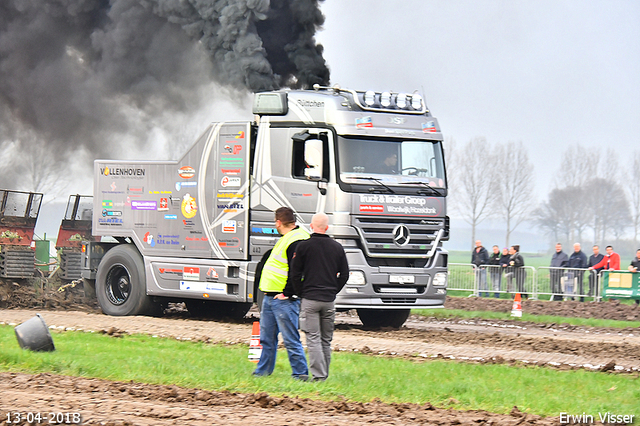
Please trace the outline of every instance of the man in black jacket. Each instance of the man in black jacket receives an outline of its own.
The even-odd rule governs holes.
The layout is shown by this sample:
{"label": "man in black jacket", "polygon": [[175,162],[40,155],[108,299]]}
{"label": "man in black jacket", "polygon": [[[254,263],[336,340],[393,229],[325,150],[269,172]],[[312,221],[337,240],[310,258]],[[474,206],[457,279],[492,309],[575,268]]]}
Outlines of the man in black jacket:
{"label": "man in black jacket", "polygon": [[[590,270],[589,281],[589,291],[588,295],[593,296],[597,290],[598,273],[604,268],[600,268],[598,269]],[[600,263],[604,257],[604,255],[599,253],[599,246],[594,244],[593,249],[593,255],[589,256],[587,268],[590,268]]]}
{"label": "man in black jacket", "polygon": [[574,292],[578,292],[582,296],[580,300],[584,302],[584,294],[583,285],[584,271],[578,269],[586,269],[588,266],[588,260],[586,255],[581,250],[581,243],[574,243],[574,251],[569,258],[568,267],[572,269],[567,272],[567,280],[575,280],[577,283],[577,287],[578,288],[574,287]]}
{"label": "man in black jacket", "polygon": [[482,297],[488,297],[486,277],[486,266],[489,262],[489,255],[486,249],[482,245],[481,241],[477,240],[475,243],[476,247],[474,249],[472,253],[472,258],[471,263],[476,266],[476,279],[478,287],[480,291],[479,295]]}
{"label": "man in black jacket", "polygon": [[501,289],[501,285],[502,269],[500,263],[501,254],[498,246],[494,244],[493,248],[493,252],[489,259],[489,269],[494,291],[494,297],[499,299],[500,295],[499,292]]}
{"label": "man in black jacket", "polygon": [[325,234],[328,228],[328,216],[323,213],[317,213],[312,217],[311,228],[313,233],[309,239],[298,243],[291,267],[291,278],[296,294],[302,298],[300,316],[300,329],[305,332],[309,357],[309,368],[314,381],[324,381],[328,377],[331,354],[331,344],[334,328],[335,308],[334,304],[336,295],[344,286],[349,276],[349,268],[344,250],[341,245]]}

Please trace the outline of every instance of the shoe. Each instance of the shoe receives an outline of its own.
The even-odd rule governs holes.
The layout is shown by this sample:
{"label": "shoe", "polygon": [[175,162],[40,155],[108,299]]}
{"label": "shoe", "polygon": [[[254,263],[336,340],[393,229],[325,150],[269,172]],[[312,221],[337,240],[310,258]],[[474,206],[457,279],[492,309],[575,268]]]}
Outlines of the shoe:
{"label": "shoe", "polygon": [[315,382],[322,382],[326,381],[327,378],[325,377],[313,377],[312,381]]}
{"label": "shoe", "polygon": [[303,382],[309,381],[309,376],[307,375],[292,375],[292,376],[294,380],[305,381]]}

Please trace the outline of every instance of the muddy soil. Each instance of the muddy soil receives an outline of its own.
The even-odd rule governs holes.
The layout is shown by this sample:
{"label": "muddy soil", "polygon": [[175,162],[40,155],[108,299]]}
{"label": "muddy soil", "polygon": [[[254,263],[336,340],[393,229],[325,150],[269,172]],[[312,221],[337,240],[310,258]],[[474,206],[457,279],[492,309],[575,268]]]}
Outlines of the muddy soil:
{"label": "muddy soil", "polygon": [[[363,425],[378,424],[401,425],[475,425],[479,424],[510,425],[554,425],[558,423],[558,418],[543,418],[534,415],[521,413],[515,406],[508,415],[476,411],[461,411],[434,407],[429,403],[421,404],[387,404],[377,401],[358,403],[341,400],[328,402],[292,397],[275,397],[265,394],[243,394],[128,382],[118,382],[47,374],[31,375],[16,373],[0,373],[0,399],[2,403],[0,417],[4,422],[8,413],[22,412],[24,416],[29,412],[41,412],[46,418],[52,413],[63,413],[73,419],[74,413],[79,413],[84,425],[126,426],[143,426],[185,425],[194,426],[227,425]],[[26,421],[15,424],[25,425]]]}
{"label": "muddy soil", "polygon": [[[523,312],[539,315],[605,319],[625,321],[640,321],[640,307],[635,304],[623,304],[616,300],[600,302],[558,301],[553,302],[545,301],[523,300],[522,305]],[[473,297],[447,297],[445,307],[449,309],[459,309],[469,311],[481,311],[510,312],[512,308],[512,301],[500,299]]]}
{"label": "muddy soil", "polygon": [[[120,383],[82,378],[0,373],[0,410],[22,410],[81,411],[85,424],[124,425],[166,425],[253,424],[259,421],[268,424],[334,424],[338,425],[375,423],[396,424],[558,424],[558,419],[542,419],[513,410],[512,415],[450,410],[423,405],[371,403],[357,404],[344,401],[325,402],[258,395],[245,395],[133,383]],[[616,329],[577,327],[559,324],[533,324],[520,321],[444,320],[413,315],[401,329],[366,330],[353,312],[338,314],[334,350],[359,352],[377,356],[404,357],[426,362],[434,358],[462,360],[466,362],[542,365],[553,368],[572,369],[579,368],[638,375],[640,370],[640,329]],[[181,304],[170,305],[162,318],[138,317],[109,317],[101,314],[97,305],[86,298],[81,286],[69,287],[60,292],[51,283],[43,288],[31,283],[11,283],[0,285],[0,323],[16,325],[40,312],[54,334],[66,330],[93,330],[116,336],[128,333],[141,333],[186,340],[198,340],[213,343],[248,344],[252,323],[260,316],[254,309],[242,321],[217,321],[192,318]],[[637,307],[609,302],[597,303],[524,301],[524,311],[552,315],[627,319],[638,314]],[[458,309],[510,311],[511,301],[474,298],[448,298],[447,307]],[[6,412],[1,412],[0,421],[6,421]]]}

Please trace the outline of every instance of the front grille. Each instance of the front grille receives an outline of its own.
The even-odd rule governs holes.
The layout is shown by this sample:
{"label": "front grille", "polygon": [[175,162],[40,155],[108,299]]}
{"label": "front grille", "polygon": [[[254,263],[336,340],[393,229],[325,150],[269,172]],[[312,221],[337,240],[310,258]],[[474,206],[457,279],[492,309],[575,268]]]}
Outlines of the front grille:
{"label": "front grille", "polygon": [[381,298],[382,303],[403,304],[415,304],[416,302],[416,298],[400,298],[395,297],[391,298]]}
{"label": "front grille", "polygon": [[[387,256],[402,257],[424,258],[430,250],[439,230],[444,229],[444,218],[436,218],[423,219],[417,218],[404,218],[400,221],[396,218],[391,218],[364,216],[353,216],[353,224],[359,233],[363,245],[367,254],[373,257],[383,257]],[[399,225],[405,225],[409,231],[410,238],[408,243],[402,246],[394,243],[394,229]]]}

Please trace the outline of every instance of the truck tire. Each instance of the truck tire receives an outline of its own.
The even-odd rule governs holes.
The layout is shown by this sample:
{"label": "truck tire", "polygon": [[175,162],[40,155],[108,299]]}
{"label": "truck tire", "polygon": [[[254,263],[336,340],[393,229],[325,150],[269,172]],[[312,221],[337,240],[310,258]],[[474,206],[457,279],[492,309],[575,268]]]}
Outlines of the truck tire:
{"label": "truck tire", "polygon": [[194,299],[185,300],[185,304],[191,316],[196,317],[219,319],[223,318],[240,319],[244,317],[251,307],[252,303],[225,302],[219,301],[209,301]]}
{"label": "truck tire", "polygon": [[135,247],[131,245],[120,245],[113,248],[106,253],[99,264],[96,277],[96,296],[103,313],[114,316],[145,315],[151,315],[156,314],[159,308],[146,293],[146,283],[143,259]]}
{"label": "truck tire", "polygon": [[384,309],[357,309],[358,316],[365,327],[372,328],[390,327],[397,328],[401,327],[409,316],[410,314],[410,309],[396,309],[392,310]]}

